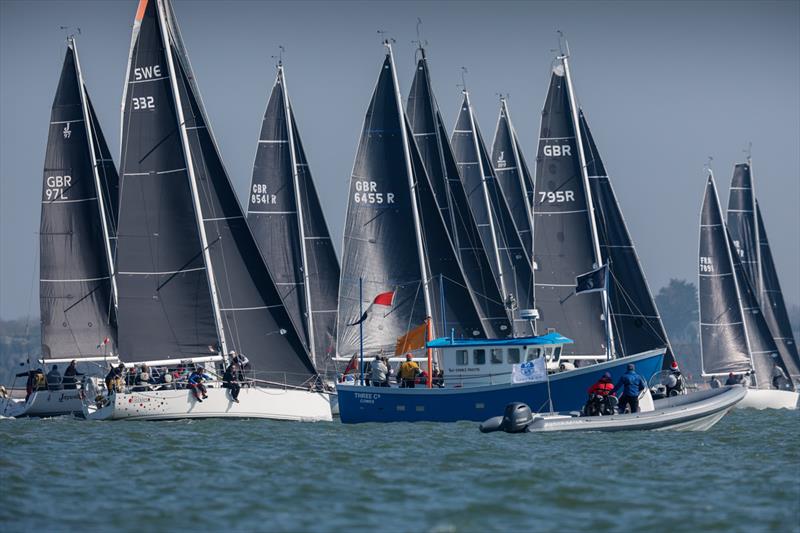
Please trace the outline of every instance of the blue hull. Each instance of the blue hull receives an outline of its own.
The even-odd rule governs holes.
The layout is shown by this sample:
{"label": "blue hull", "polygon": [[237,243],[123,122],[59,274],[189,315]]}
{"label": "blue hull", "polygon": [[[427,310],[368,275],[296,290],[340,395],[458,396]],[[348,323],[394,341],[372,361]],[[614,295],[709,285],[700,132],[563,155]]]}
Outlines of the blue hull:
{"label": "blue hull", "polygon": [[[536,383],[506,384],[464,388],[409,389],[344,385],[337,385],[340,418],[343,423],[384,422],[413,422],[420,421],[453,422],[462,420],[479,421],[502,414],[506,405],[511,402],[520,401],[529,405],[533,411],[549,411],[548,394],[548,383]],[[628,363],[635,363],[637,372],[648,380],[661,369],[664,351],[658,350],[556,374],[550,377],[550,394],[555,412],[581,410],[587,398],[587,389],[606,372],[610,372],[615,383],[624,372]]]}

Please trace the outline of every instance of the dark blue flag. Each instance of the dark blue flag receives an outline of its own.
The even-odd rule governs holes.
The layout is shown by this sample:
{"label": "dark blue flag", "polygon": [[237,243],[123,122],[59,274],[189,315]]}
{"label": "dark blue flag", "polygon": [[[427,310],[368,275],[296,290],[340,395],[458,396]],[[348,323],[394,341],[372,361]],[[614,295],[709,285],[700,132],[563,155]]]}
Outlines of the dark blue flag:
{"label": "dark blue flag", "polygon": [[576,277],[576,285],[575,292],[576,294],[602,291],[606,289],[606,281],[608,273],[608,265],[604,265],[597,269]]}

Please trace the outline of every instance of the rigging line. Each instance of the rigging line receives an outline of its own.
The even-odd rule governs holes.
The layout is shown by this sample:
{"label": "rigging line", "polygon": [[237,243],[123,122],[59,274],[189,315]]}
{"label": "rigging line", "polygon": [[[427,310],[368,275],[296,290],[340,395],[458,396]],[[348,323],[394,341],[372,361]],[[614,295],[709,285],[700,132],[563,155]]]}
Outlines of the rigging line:
{"label": "rigging line", "polygon": [[[670,348],[669,342],[666,336],[666,332],[662,326],[662,331],[657,331],[650,320],[645,318],[652,315],[645,315],[633,300],[615,275],[612,268],[609,268],[609,272],[615,283],[615,288],[618,288],[626,302],[629,303],[645,322],[659,340],[666,343],[667,348]],[[659,324],[661,324],[661,318],[657,309],[655,309]],[[610,306],[610,315],[614,316],[613,310]]]}
{"label": "rigging line", "polygon": [[185,269],[209,248],[214,244],[222,238],[218,237],[215,241],[209,243],[207,247],[200,250],[183,265],[169,276],[166,280],[157,286],[156,291],[159,291],[168,283]]}
{"label": "rigging line", "polygon": [[[35,282],[39,276],[39,270],[37,267],[39,264],[39,254],[36,246],[33,246],[34,254],[33,266],[31,280],[31,286],[29,296],[27,318],[26,316],[25,339],[29,341],[30,340],[29,336],[31,319],[31,308],[33,304],[33,296],[35,288]],[[27,359],[28,369],[30,372],[30,351],[32,343],[27,342]],[[34,243],[38,242],[38,238],[34,237]],[[41,294],[40,296],[40,303],[41,301]]]}

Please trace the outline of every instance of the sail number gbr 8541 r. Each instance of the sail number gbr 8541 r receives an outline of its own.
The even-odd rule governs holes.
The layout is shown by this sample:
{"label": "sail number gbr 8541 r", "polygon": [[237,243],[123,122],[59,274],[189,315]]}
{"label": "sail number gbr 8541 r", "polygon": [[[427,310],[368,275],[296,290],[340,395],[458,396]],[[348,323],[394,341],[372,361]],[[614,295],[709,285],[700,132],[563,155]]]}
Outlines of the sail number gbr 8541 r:
{"label": "sail number gbr 8541 r", "polygon": [[[134,82],[141,82],[158,79],[162,78],[162,70],[160,65],[151,65],[153,66],[134,67]],[[154,109],[156,108],[155,101],[153,96],[132,96],[131,101],[132,110],[141,110]]]}

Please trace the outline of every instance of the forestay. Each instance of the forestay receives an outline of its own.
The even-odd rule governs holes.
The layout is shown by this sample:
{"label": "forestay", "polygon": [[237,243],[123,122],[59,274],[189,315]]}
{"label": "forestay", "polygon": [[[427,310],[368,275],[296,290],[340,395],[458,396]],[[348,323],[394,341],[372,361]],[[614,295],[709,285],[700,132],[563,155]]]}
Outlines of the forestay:
{"label": "forestay", "polygon": [[42,345],[42,358],[46,360],[103,358],[116,348],[117,331],[113,297],[108,221],[104,207],[109,198],[105,193],[115,188],[116,171],[110,158],[103,160],[107,150],[103,134],[92,109],[83,83],[74,40],[70,37],[52,109],[44,167],[40,227],[40,302]]}

